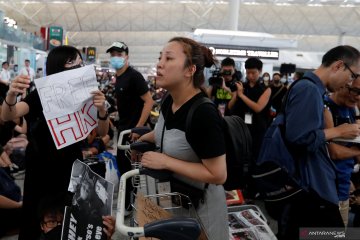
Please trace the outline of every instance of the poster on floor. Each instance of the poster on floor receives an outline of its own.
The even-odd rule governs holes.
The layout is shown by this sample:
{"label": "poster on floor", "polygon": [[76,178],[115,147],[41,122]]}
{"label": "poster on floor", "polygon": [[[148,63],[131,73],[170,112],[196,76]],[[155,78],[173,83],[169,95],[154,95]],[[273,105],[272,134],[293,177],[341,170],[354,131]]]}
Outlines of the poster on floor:
{"label": "poster on floor", "polygon": [[260,240],[265,239],[272,240],[276,240],[276,237],[266,222],[260,216],[260,214],[252,209],[241,210],[243,211],[233,212],[228,212],[229,234],[230,232],[229,240]]}
{"label": "poster on floor", "polygon": [[78,160],[76,160],[73,165],[70,182],[68,190],[74,193],[71,206],[65,208],[64,219],[62,233],[62,240],[72,239],[77,240],[81,239],[86,240],[93,240],[107,239],[104,229],[102,216],[107,216],[112,214],[113,195],[114,187],[112,183],[107,181],[103,178],[91,170],[89,166]]}
{"label": "poster on floor", "polygon": [[63,148],[86,138],[89,133],[97,126],[97,110],[93,103],[91,92],[99,89],[96,77],[94,65],[90,65],[76,69],[65,71],[34,80],[40,99],[46,121],[57,149]]}

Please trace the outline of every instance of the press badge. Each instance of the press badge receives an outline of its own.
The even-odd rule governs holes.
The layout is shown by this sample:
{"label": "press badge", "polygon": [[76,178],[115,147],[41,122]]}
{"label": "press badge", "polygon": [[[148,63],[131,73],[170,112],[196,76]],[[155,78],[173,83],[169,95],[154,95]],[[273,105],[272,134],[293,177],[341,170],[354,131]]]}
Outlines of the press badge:
{"label": "press badge", "polygon": [[245,120],[244,118],[245,124],[252,124],[252,114],[250,113],[246,113],[245,116]]}

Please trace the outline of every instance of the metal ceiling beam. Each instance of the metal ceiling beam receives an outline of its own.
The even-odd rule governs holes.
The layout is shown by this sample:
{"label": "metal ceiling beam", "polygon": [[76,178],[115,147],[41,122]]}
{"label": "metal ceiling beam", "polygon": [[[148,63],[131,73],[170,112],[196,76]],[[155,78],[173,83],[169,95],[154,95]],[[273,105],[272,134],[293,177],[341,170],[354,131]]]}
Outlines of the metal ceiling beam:
{"label": "metal ceiling beam", "polygon": [[80,31],[82,31],[82,27],[79,17],[76,7],[74,2],[72,2],[73,9],[76,15],[76,16],[78,23]]}
{"label": "metal ceiling beam", "polygon": [[35,13],[30,16],[30,18],[32,18],[33,19],[41,10],[45,8],[45,5],[44,5],[40,7]]}
{"label": "metal ceiling beam", "polygon": [[344,31],[345,30],[341,29],[341,25],[340,27],[339,25],[334,19],[332,16],[334,16],[329,12],[328,8],[325,7],[325,9],[324,7],[325,11],[328,15],[328,19],[333,22],[333,26],[338,30],[338,34],[341,35]]}
{"label": "metal ceiling beam", "polygon": [[34,23],[32,24],[38,27],[41,27],[41,24],[35,20],[26,13],[23,8],[19,9],[18,8],[15,2],[9,2],[1,1],[0,4],[1,4],[7,7],[23,16],[31,22]]}
{"label": "metal ceiling beam", "polygon": [[[73,7],[71,5],[62,12],[54,19],[50,21],[50,22],[46,24],[46,26],[49,25],[55,24],[58,20],[62,18],[65,14],[66,13]],[[50,11],[49,12],[50,14]]]}

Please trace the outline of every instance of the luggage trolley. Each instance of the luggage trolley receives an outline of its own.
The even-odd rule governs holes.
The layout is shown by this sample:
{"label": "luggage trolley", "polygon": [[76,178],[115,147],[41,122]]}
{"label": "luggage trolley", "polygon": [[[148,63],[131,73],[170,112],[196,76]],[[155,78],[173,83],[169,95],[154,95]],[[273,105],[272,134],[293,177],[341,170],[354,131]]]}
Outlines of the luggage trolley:
{"label": "luggage trolley", "polygon": [[[135,159],[131,159],[131,155],[128,150],[135,150],[141,153],[156,149],[155,144],[145,142],[123,143],[124,136],[131,133],[137,133],[141,135],[150,131],[150,129],[140,128],[135,129],[125,130],[120,133],[118,144],[119,149],[127,151],[127,155],[134,169],[125,173],[121,177],[119,187],[119,196],[117,204],[116,225],[117,230],[123,235],[135,238],[143,236],[148,237],[153,237],[161,239],[182,240],[196,240],[201,234],[201,239],[208,239],[206,234],[194,207],[188,196],[179,193],[175,193],[154,194],[148,195],[148,184],[156,184],[146,180],[150,176],[156,179],[165,180],[169,178],[170,172],[166,171],[159,171],[142,168],[141,163]],[[132,179],[133,186],[139,191],[143,192],[145,198],[150,200],[166,211],[171,214],[172,218],[159,220],[146,224],[142,227],[136,226],[126,226],[124,222],[126,183],[127,179]],[[136,201],[136,193],[133,191],[131,202],[135,211],[137,211],[135,203]],[[132,214],[134,218],[131,222],[138,226],[136,219],[136,214]]]}

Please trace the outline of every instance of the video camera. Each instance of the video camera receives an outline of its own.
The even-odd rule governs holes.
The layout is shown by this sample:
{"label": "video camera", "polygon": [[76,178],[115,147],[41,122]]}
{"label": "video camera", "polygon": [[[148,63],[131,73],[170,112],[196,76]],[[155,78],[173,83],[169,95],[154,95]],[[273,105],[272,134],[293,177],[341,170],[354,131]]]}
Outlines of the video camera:
{"label": "video camera", "polygon": [[[221,88],[224,80],[222,76],[230,76],[232,75],[232,71],[230,70],[225,70],[222,72],[221,73],[220,69],[217,69],[212,72],[212,77],[209,78],[209,85],[210,85],[216,88]],[[230,89],[232,92],[237,90],[236,81],[237,80],[231,80],[231,81],[226,83],[226,84]]]}

